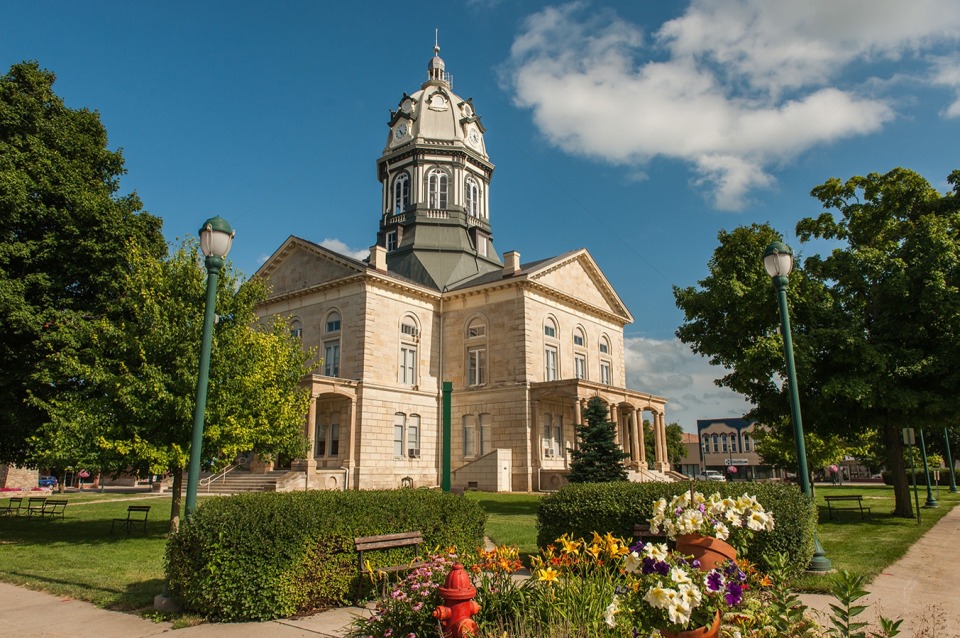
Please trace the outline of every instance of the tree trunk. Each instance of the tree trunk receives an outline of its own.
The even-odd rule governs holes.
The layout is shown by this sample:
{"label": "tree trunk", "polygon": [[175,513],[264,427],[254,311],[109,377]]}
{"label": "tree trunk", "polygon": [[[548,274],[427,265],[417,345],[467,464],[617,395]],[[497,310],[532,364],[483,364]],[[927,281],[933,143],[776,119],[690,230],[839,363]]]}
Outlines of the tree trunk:
{"label": "tree trunk", "polygon": [[183,475],[183,468],[176,468],[172,469],[173,477],[170,522],[170,532],[175,533],[178,531],[180,522],[181,502]]}
{"label": "tree trunk", "polygon": [[891,472],[895,498],[894,516],[913,519],[914,515],[911,499],[909,482],[907,478],[904,457],[904,448],[901,435],[900,422],[892,418],[884,419],[882,434],[887,454],[887,467]]}

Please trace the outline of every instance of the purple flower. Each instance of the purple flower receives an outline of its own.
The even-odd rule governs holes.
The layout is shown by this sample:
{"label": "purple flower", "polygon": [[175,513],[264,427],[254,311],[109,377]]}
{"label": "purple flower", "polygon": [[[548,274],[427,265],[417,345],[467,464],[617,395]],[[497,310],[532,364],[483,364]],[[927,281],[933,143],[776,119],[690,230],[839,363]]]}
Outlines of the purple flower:
{"label": "purple flower", "polygon": [[642,541],[639,541],[633,545],[629,547],[629,552],[636,552],[641,553],[642,550],[646,543]]}
{"label": "purple flower", "polygon": [[731,582],[727,582],[726,589],[725,599],[728,605],[735,606],[740,603],[742,595],[742,588],[739,583]]}
{"label": "purple flower", "polygon": [[699,569],[701,566],[701,562],[697,559],[693,559],[691,562],[691,566],[696,569]]}
{"label": "purple flower", "polygon": [[654,568],[656,572],[662,576],[667,576],[670,572],[671,567],[670,564],[664,561],[660,561],[655,564]]}
{"label": "purple flower", "polygon": [[724,583],[724,579],[722,574],[717,570],[715,569],[710,571],[706,579],[706,583],[708,591],[717,592],[723,588]]}
{"label": "purple flower", "polygon": [[650,557],[644,557],[642,562],[642,566],[641,570],[642,574],[647,575],[652,574],[655,570],[656,560]]}

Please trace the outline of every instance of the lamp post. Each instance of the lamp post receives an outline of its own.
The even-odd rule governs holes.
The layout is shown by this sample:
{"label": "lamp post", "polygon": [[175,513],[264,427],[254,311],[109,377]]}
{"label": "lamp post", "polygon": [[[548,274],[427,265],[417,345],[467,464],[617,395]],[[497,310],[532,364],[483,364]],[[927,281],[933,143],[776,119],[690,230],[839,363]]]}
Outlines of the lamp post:
{"label": "lamp post", "polygon": [[944,427],[945,447],[948,469],[950,476],[950,493],[957,493],[958,489],[956,483],[954,465],[950,450],[948,429]]}
{"label": "lamp post", "polygon": [[931,508],[938,507],[939,504],[933,495],[931,484],[929,466],[925,447],[925,443],[923,429],[920,429],[921,448],[925,474],[927,490],[927,499],[924,507]]}
{"label": "lamp post", "polygon": [[199,479],[206,399],[209,376],[209,368],[212,345],[212,336],[215,313],[218,276],[225,262],[225,258],[231,247],[235,232],[226,220],[218,216],[206,220],[199,232],[201,249],[205,257],[205,264],[208,275],[206,286],[206,297],[195,410],[190,457],[185,512],[187,517],[195,511]]}
{"label": "lamp post", "polygon": [[[777,292],[784,345],[784,353],[787,371],[791,406],[791,413],[798,460],[798,474],[801,490],[808,499],[812,500],[812,494],[808,472],[794,359],[792,339],[786,293],[789,275],[794,265],[792,249],[781,242],[774,242],[768,246],[763,255],[764,267],[772,279],[773,285]],[[815,551],[808,570],[818,572],[824,572],[832,570],[832,563],[826,558],[815,527],[814,534]]]}

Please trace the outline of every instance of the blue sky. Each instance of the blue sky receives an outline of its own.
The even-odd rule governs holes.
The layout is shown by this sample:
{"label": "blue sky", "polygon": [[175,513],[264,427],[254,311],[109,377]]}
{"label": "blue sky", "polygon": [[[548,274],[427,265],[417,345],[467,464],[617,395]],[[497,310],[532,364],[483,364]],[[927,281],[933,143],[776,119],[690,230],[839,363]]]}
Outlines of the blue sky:
{"label": "blue sky", "polygon": [[810,0],[591,1],[568,4],[483,0],[426,3],[285,1],[275,2],[4,2],[0,64],[33,59],[59,76],[55,89],[69,106],[99,110],[113,148],[122,147],[127,162],[122,192],[138,191],[147,210],[163,218],[169,240],[196,232],[203,220],[219,213],[237,228],[231,260],[248,275],[291,234],[347,252],[365,254],[376,237],[380,196],[374,163],[386,142],[388,112],[424,81],[436,30],[456,94],[472,98],[486,128],[486,147],[496,168],[491,188],[491,219],[497,251],[518,250],[526,262],[586,246],[637,319],[626,332],[628,386],[669,397],[667,418],[695,431],[696,419],[741,415],[748,406],[738,397],[711,384],[717,373],[673,337],[682,316],[673,303],[672,285],[691,286],[705,276],[718,231],[753,222],[771,222],[799,249],[792,232],[797,219],[820,212],[808,191],[827,179],[908,166],[942,190],[956,161],[960,129],[960,4],[953,0]]}

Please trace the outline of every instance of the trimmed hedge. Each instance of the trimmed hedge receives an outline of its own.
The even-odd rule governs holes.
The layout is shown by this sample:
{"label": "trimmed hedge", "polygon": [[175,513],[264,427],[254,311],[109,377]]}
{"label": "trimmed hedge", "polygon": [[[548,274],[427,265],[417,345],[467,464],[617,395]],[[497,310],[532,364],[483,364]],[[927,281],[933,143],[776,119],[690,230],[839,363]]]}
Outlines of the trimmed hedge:
{"label": "trimmed hedge", "polygon": [[[931,485],[950,486],[950,478],[949,469],[943,468],[937,468],[940,474],[939,482],[935,481],[934,474],[934,469],[931,468],[930,473]],[[926,476],[922,468],[914,468],[914,474],[920,487],[926,487]],[[883,470],[881,474],[884,484],[889,486],[893,485],[892,472],[888,470]],[[960,487],[960,470],[954,470],[954,483]],[[913,480],[911,477],[911,471],[907,467],[906,472],[909,485],[913,486]]]}
{"label": "trimmed hedge", "polygon": [[[409,531],[422,531],[427,552],[436,547],[455,546],[472,550],[482,544],[486,516],[475,501],[436,490],[401,490],[379,491],[313,491],[290,493],[257,493],[205,500],[168,541],[166,552],[166,572],[170,593],[184,609],[217,621],[260,621],[310,613],[319,609],[348,602],[358,585],[358,561],[353,542],[354,537]],[[410,561],[409,547],[405,552],[374,552],[368,555],[374,567]]]}
{"label": "trimmed hedge", "polygon": [[[543,548],[565,533],[589,539],[594,531],[602,534],[609,532],[615,536],[628,539],[633,538],[634,524],[646,522],[652,515],[653,503],[661,497],[668,499],[690,488],[690,483],[634,482],[615,482],[590,484],[573,484],[541,499],[538,510],[538,547]],[[780,552],[786,553],[796,575],[806,568],[814,552],[813,536],[816,523],[816,508],[802,493],[796,485],[779,483],[708,482],[694,482],[694,489],[707,495],[717,492],[724,496],[736,496],[746,493],[753,495],[774,516],[775,528],[772,532],[755,534],[748,547],[748,558],[766,567],[765,558]]]}

